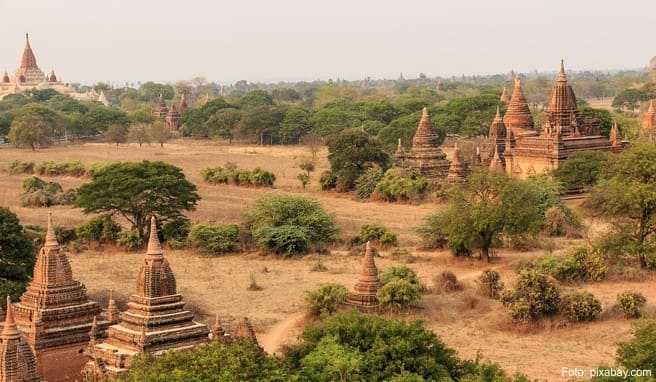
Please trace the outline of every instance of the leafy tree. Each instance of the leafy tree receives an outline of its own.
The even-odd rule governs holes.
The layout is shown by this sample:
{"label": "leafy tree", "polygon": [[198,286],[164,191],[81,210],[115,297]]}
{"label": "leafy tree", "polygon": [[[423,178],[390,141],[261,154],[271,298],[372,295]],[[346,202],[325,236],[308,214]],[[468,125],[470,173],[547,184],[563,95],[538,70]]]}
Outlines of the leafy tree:
{"label": "leafy tree", "polygon": [[82,116],[80,134],[85,135],[95,135],[104,132],[111,126],[117,124],[127,126],[129,123],[129,119],[126,113],[114,108],[106,107],[101,105],[97,105],[87,113]]}
{"label": "leafy tree", "polygon": [[239,110],[232,108],[225,108],[217,111],[212,115],[206,123],[208,133],[211,138],[218,138],[227,139],[231,142],[234,137],[234,133],[237,129],[239,125],[241,117],[241,114]]}
{"label": "leafy tree", "polygon": [[378,140],[369,136],[363,131],[355,129],[348,129],[329,139],[328,144],[329,153],[328,157],[331,167],[331,171],[338,177],[338,183],[343,190],[350,190],[354,188],[356,180],[362,175],[367,168],[377,165],[384,169],[388,167],[390,161],[390,157],[383,149]]}
{"label": "leafy tree", "polygon": [[249,136],[254,136],[258,137],[259,143],[264,144],[266,137],[272,143],[278,139],[280,125],[284,117],[283,109],[273,106],[262,105],[264,106],[257,106],[242,110],[240,129],[242,135]]}
{"label": "leafy tree", "polygon": [[25,282],[30,278],[35,261],[34,252],[31,240],[27,237],[21,225],[17,216],[8,209],[0,207],[0,280],[5,280],[17,282]]}
{"label": "leafy tree", "polygon": [[249,92],[245,95],[239,100],[239,104],[244,108],[256,107],[263,106],[269,106],[273,105],[273,99],[271,95],[267,92],[263,90],[256,90]]}
{"label": "leafy tree", "polygon": [[294,107],[287,110],[280,126],[280,137],[282,143],[298,143],[301,136],[309,132],[312,128],[311,118],[312,114],[310,111],[304,108]]}
{"label": "leafy tree", "polygon": [[150,129],[150,125],[142,123],[138,123],[133,125],[129,128],[128,135],[129,140],[132,142],[138,143],[140,148],[145,143],[151,143]]}
{"label": "leafy tree", "polygon": [[585,107],[580,107],[579,109],[580,115],[584,118],[595,119],[600,122],[600,128],[602,135],[609,136],[613,123],[613,118],[609,110],[601,109],[597,109],[587,106]]}
{"label": "leafy tree", "polygon": [[171,139],[171,132],[169,128],[161,120],[155,122],[152,124],[148,125],[147,136],[155,142],[160,144],[160,147],[164,148],[164,143]]}
{"label": "leafy tree", "polygon": [[600,151],[584,151],[575,153],[564,162],[554,171],[554,175],[557,180],[562,183],[563,187],[568,190],[585,189],[593,186],[598,180],[604,165],[608,159],[608,154]]}
{"label": "leafy tree", "polygon": [[656,370],[656,320],[653,319],[640,321],[634,325],[634,336],[631,340],[619,344],[617,351],[617,358],[619,363],[627,369],[644,370]]}
{"label": "leafy tree", "polygon": [[120,143],[126,143],[128,136],[128,130],[126,126],[120,125],[112,125],[105,134],[105,138],[106,138],[108,142],[115,143],[118,148]]}
{"label": "leafy tree", "polygon": [[165,84],[161,84],[152,82],[146,82],[139,87],[139,92],[142,100],[148,102],[153,102],[159,98],[161,94],[164,99],[168,100],[173,99],[175,94],[175,90],[173,86]]}
{"label": "leafy tree", "polygon": [[63,124],[62,118],[52,110],[36,105],[32,106],[27,106],[19,110],[12,121],[9,133],[9,140],[18,147],[26,146],[34,150],[38,147],[44,147],[49,145],[54,135],[58,133]]}
{"label": "leafy tree", "polygon": [[129,221],[143,240],[147,238],[148,219],[152,216],[156,216],[161,224],[183,217],[182,212],[193,210],[200,198],[194,185],[187,180],[181,169],[172,165],[162,162],[142,161],[144,162],[127,162],[111,164],[93,173],[91,182],[83,185],[79,188],[75,204],[86,213],[98,213],[119,214]]}
{"label": "leafy tree", "polygon": [[489,261],[490,249],[497,245],[502,234],[512,237],[535,233],[542,227],[543,217],[540,210],[540,195],[535,188],[525,181],[511,179],[502,174],[499,174],[480,169],[475,171],[468,179],[466,183],[455,188],[452,193],[446,209],[437,213],[433,218],[439,223],[431,226],[438,230],[432,235],[443,235],[447,237],[449,246],[457,253],[468,253],[473,249],[479,249],[482,260]]}
{"label": "leafy tree", "polygon": [[359,110],[353,108],[350,104],[342,102],[336,102],[320,109],[312,116],[310,121],[314,128],[314,132],[323,137],[328,137],[338,133],[343,130],[358,126],[362,123],[362,115]]}
{"label": "leafy tree", "polygon": [[505,292],[502,296],[502,303],[509,308],[512,317],[515,321],[522,322],[526,322],[555,314],[558,312],[561,302],[560,291],[557,285],[544,274],[532,269],[526,269],[521,271],[512,289]]}
{"label": "leafy tree", "polygon": [[623,232],[628,240],[624,250],[639,259],[641,267],[646,268],[650,266],[649,258],[656,250],[656,145],[649,143],[637,143],[631,148],[609,161],[602,172],[600,181],[592,190],[589,198],[584,204],[593,215],[606,217],[611,221],[618,231]]}
{"label": "leafy tree", "polygon": [[204,137],[208,137],[209,135],[207,123],[210,118],[221,109],[232,108],[236,106],[229,104],[224,98],[216,98],[207,102],[198,108],[190,108],[185,111],[181,117],[181,121],[185,128],[184,134],[188,135]]}

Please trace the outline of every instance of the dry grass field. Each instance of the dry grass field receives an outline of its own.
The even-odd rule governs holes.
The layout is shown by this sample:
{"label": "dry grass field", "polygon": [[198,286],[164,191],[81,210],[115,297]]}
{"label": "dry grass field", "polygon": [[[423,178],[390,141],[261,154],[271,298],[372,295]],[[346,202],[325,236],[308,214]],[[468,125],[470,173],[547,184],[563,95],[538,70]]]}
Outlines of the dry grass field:
{"label": "dry grass field", "polygon": [[[321,172],[327,168],[326,153],[320,151],[318,168],[313,177],[313,186],[305,193],[296,179],[298,162],[311,154],[306,147],[266,147],[227,145],[193,141],[170,143],[163,150],[157,146],[125,146],[118,148],[103,144],[51,148],[35,152],[12,149],[0,149],[0,167],[14,160],[79,160],[86,164],[102,161],[137,160],[163,160],[181,167],[191,181],[197,184],[202,199],[197,209],[188,216],[196,221],[238,222],[244,210],[260,196],[269,192],[294,192],[318,199],[329,212],[335,213],[344,237],[352,236],[363,223],[382,223],[400,234],[400,245],[414,255],[403,260],[417,272],[428,287],[432,287],[434,277],[444,270],[452,270],[465,285],[464,291],[448,294],[429,293],[425,295],[420,309],[404,317],[422,319],[450,346],[466,357],[475,358],[479,352],[484,359],[497,362],[510,372],[521,371],[533,378],[552,381],[565,380],[560,373],[561,367],[591,367],[614,362],[616,342],[630,338],[631,322],[608,314],[592,324],[564,326],[554,321],[537,328],[521,330],[512,325],[504,308],[497,302],[476,295],[475,279],[485,267],[474,260],[452,258],[447,252],[424,252],[416,250],[418,240],[413,233],[424,217],[440,206],[429,203],[414,205],[358,202],[349,196],[319,192],[316,182]],[[336,250],[327,256],[311,255],[301,259],[286,260],[254,253],[206,257],[188,251],[165,250],[177,278],[179,290],[203,320],[209,322],[216,312],[228,325],[242,316],[250,316],[256,326],[260,340],[267,351],[275,350],[282,343],[293,341],[306,319],[303,315],[303,293],[323,282],[339,282],[351,287],[355,282],[359,268],[359,259],[342,250]],[[108,290],[113,289],[121,307],[135,286],[135,280],[142,257],[140,253],[126,253],[111,246],[69,255],[75,276],[84,282],[93,298],[105,302]],[[277,175],[276,189],[263,189],[205,185],[198,172],[205,167],[221,165],[231,161],[244,168],[262,167]],[[648,308],[653,312],[656,293],[654,278],[640,282],[611,281],[567,286],[563,289],[579,289],[592,291],[608,309],[614,302],[616,293],[629,289],[642,291],[648,298]],[[45,224],[47,210],[19,207],[20,184],[25,175],[8,175],[5,171],[0,179],[0,203],[16,212],[25,224]],[[520,253],[501,250],[490,266],[500,272],[506,285],[511,284],[517,262],[544,254],[543,250]],[[52,208],[57,224],[72,226],[88,220],[81,211],[65,207]],[[379,269],[400,262],[383,250],[378,261]],[[557,253],[583,242],[559,239],[556,243]],[[65,188],[76,186],[87,179],[57,177]],[[261,287],[262,291],[247,291],[252,276]],[[319,259],[328,269],[323,272],[311,271]]]}

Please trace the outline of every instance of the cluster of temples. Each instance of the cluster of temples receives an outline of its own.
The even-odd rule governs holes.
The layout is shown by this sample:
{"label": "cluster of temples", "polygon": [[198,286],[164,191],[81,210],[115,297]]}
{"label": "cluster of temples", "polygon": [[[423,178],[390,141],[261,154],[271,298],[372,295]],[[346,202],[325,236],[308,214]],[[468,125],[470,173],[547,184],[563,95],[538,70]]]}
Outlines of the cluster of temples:
{"label": "cluster of temples", "polygon": [[194,314],[185,307],[183,296],[178,293],[175,276],[164,254],[158,238],[156,220],[152,218],[149,242],[137,279],[136,292],[129,297],[126,311],[120,312],[111,292],[105,309],[88,297],[85,286],[74,278],[67,256],[61,249],[55,234],[50,214],[45,241],[37,256],[32,280],[18,302],[14,303],[7,299],[6,317],[0,332],[0,381],[15,382],[104,381],[123,376],[129,369],[133,358],[139,353],[146,352],[157,356],[165,352],[188,349],[206,344],[211,340],[226,341],[237,339],[257,341],[254,329],[247,318],[243,318],[234,328],[231,335],[225,332],[218,317],[211,328],[194,320]]}
{"label": "cluster of temples", "polygon": [[170,107],[168,107],[162,94],[161,93],[157,101],[153,106],[152,111],[152,115],[155,119],[163,121],[168,129],[172,131],[179,131],[181,127],[181,116],[188,108],[187,98],[185,93],[183,93],[179,103],[172,103]]}

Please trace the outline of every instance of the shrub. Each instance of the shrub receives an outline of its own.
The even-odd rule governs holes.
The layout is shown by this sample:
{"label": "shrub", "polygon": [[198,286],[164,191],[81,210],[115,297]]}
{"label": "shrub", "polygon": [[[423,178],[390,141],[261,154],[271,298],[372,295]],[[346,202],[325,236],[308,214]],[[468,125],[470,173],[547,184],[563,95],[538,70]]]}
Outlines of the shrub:
{"label": "shrub", "polygon": [[202,250],[204,253],[212,255],[236,251],[239,249],[239,227],[233,224],[223,225],[216,225],[200,223],[192,226],[189,233],[188,238],[191,245]]}
{"label": "shrub", "polygon": [[326,213],[318,202],[301,197],[288,195],[271,195],[259,199],[251,209],[245,215],[245,224],[260,247],[287,255],[304,254],[312,247],[319,248],[334,241],[336,237],[337,231],[334,215]]}
{"label": "shrub", "polygon": [[424,287],[418,277],[416,273],[410,268],[406,266],[393,266],[385,268],[381,271],[380,276],[381,285],[385,285],[390,282],[396,279],[400,279],[404,280],[408,282],[415,287],[420,291],[424,289]]}
{"label": "shrub", "polygon": [[305,292],[305,299],[309,313],[314,316],[330,315],[336,312],[340,304],[345,303],[348,292],[347,288],[340,284],[329,283],[320,285],[317,289]]}
{"label": "shrub", "polygon": [[328,190],[335,189],[337,185],[337,177],[333,172],[329,171],[326,171],[321,174],[319,182],[322,190],[322,191],[326,191]]}
{"label": "shrub", "polygon": [[145,242],[141,238],[139,234],[136,230],[128,230],[126,231],[122,231],[118,233],[116,241],[117,244],[126,249],[132,251],[137,250],[143,246]]}
{"label": "shrub", "polygon": [[482,272],[477,281],[478,282],[479,290],[482,294],[490,298],[499,299],[504,288],[504,284],[501,280],[501,277],[498,271],[488,269]]}
{"label": "shrub", "polygon": [[627,291],[617,295],[616,299],[617,307],[624,315],[627,318],[636,318],[640,317],[642,313],[642,309],[646,303],[646,299],[644,295],[638,292]]}
{"label": "shrub", "polygon": [[572,210],[563,205],[564,206],[553,206],[548,208],[545,212],[545,218],[543,226],[543,231],[550,236],[580,237],[579,231],[581,228],[581,222],[572,211]]}
{"label": "shrub", "polygon": [[28,207],[46,207],[54,205],[58,205],[71,204],[75,197],[75,190],[70,190],[64,193],[60,184],[55,182],[47,182],[37,177],[33,176],[24,179],[22,185],[24,193],[21,196],[21,205]]}
{"label": "shrub", "polygon": [[365,243],[368,241],[376,241],[385,246],[398,246],[398,240],[396,234],[390,231],[384,226],[376,224],[366,224],[361,226],[359,234],[351,240],[351,245],[360,245]]}
{"label": "shrub", "polygon": [[258,167],[251,172],[250,177],[250,183],[257,186],[269,186],[269,187],[273,186],[276,179],[275,175],[268,171],[263,170]]}
{"label": "shrub", "polygon": [[185,217],[183,216],[176,219],[171,220],[165,223],[162,227],[161,231],[162,239],[170,244],[171,241],[183,242],[187,240],[191,227],[191,222]]}
{"label": "shrub", "polygon": [[629,341],[618,344],[617,355],[617,359],[619,363],[627,369],[640,370],[652,370],[656,369],[656,320],[642,320],[634,325],[633,338]]}
{"label": "shrub", "polygon": [[114,222],[110,215],[101,215],[79,226],[75,229],[77,237],[82,240],[99,242],[102,243],[107,243],[116,241],[121,230],[121,226]]}
{"label": "shrub", "polygon": [[84,176],[87,172],[86,168],[82,163],[78,161],[64,162],[44,161],[44,162],[37,164],[34,171],[40,175],[49,176],[69,175],[70,176],[79,177]]}
{"label": "shrub", "polygon": [[381,199],[389,202],[400,201],[414,201],[422,199],[425,195],[428,189],[428,182],[423,176],[419,175],[416,171],[402,168],[395,167],[387,170],[382,178],[378,183],[374,192],[374,198]]}
{"label": "shrub", "polygon": [[34,162],[26,161],[12,161],[9,167],[9,173],[12,174],[33,174],[34,172],[35,163]]}
{"label": "shrub", "polygon": [[453,272],[449,271],[444,271],[434,279],[434,283],[435,281],[435,286],[438,291],[447,292],[452,292],[457,291],[463,289],[462,284],[458,281],[456,276]]}
{"label": "shrub", "polygon": [[544,258],[537,263],[537,268],[542,271],[547,273],[560,281],[600,281],[606,278],[608,271],[608,267],[605,260],[598,250],[589,250],[584,247],[579,247],[563,257],[558,257],[550,256]]}
{"label": "shrub", "polygon": [[204,180],[211,184],[226,184],[231,183],[236,185],[253,186],[261,187],[262,186],[272,187],[275,182],[276,177],[273,173],[264,170],[260,168],[256,168],[252,171],[240,169],[234,164],[228,163],[224,167],[206,168],[201,171],[201,175]]}
{"label": "shrub", "polygon": [[373,193],[378,183],[383,177],[383,172],[381,168],[377,166],[369,168],[357,179],[355,183],[356,193],[357,197],[361,199],[368,199]]}
{"label": "shrub", "polygon": [[395,310],[403,310],[408,308],[417,302],[420,298],[419,288],[405,279],[399,278],[395,278],[384,284],[378,291],[377,296],[381,306]]}
{"label": "shrub", "polygon": [[442,226],[443,215],[439,214],[431,214],[424,219],[424,223],[416,229],[417,235],[421,238],[423,247],[427,249],[441,249],[445,247],[449,241],[449,240],[443,231]]}
{"label": "shrub", "polygon": [[592,321],[598,318],[602,310],[602,307],[600,302],[595,296],[588,292],[582,292],[563,296],[560,309],[562,314],[571,322],[581,322]]}
{"label": "shrub", "polygon": [[560,305],[560,292],[557,286],[543,273],[529,269],[525,269],[520,272],[513,288],[503,293],[502,297],[502,301],[509,309],[513,320],[517,321],[526,322],[539,319],[557,313]]}
{"label": "shrub", "polygon": [[586,189],[594,185],[599,179],[604,164],[608,159],[608,154],[600,151],[583,151],[573,155],[554,171],[554,175],[557,180],[562,183],[565,189],[570,190]]}

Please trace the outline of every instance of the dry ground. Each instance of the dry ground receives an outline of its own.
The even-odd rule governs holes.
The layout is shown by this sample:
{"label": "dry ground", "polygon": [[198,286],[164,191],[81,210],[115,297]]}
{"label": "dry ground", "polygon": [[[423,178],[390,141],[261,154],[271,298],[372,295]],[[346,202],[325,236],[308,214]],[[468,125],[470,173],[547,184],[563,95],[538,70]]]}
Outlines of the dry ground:
{"label": "dry ground", "polygon": [[[465,283],[465,291],[449,294],[426,294],[420,309],[404,318],[421,318],[446,342],[463,356],[473,358],[480,352],[484,358],[499,363],[509,371],[520,371],[540,380],[565,380],[560,374],[561,367],[590,367],[613,363],[616,343],[629,338],[631,322],[623,319],[606,316],[596,323],[564,327],[554,324],[544,328],[521,331],[514,328],[501,304],[477,296],[474,281],[484,267],[475,261],[454,259],[447,252],[422,252],[415,250],[417,243],[413,230],[426,215],[439,207],[433,204],[409,205],[358,202],[347,196],[319,192],[315,180],[326,167],[325,152],[320,153],[319,167],[314,176],[315,182],[309,192],[302,192],[296,179],[297,165],[310,152],[302,147],[273,147],[231,146],[202,142],[168,144],[165,148],[125,146],[118,149],[104,144],[52,148],[35,152],[11,149],[0,149],[0,166],[14,160],[79,160],[87,164],[108,160],[162,160],[181,166],[192,182],[197,183],[202,199],[197,210],[189,215],[194,220],[238,221],[243,211],[258,197],[269,192],[288,192],[301,193],[319,200],[328,211],[335,213],[345,237],[354,233],[362,223],[382,222],[400,234],[402,247],[414,254],[410,267],[416,270],[426,285],[432,286],[434,277],[447,268],[452,271]],[[180,292],[204,321],[209,322],[216,312],[228,326],[242,316],[250,316],[256,325],[260,339],[268,350],[274,350],[280,343],[293,341],[300,329],[296,324],[302,321],[304,291],[326,282],[339,282],[351,287],[357,278],[359,259],[339,249],[328,256],[311,255],[301,259],[286,260],[254,254],[240,254],[209,258],[187,251],[167,250],[166,254],[176,275]],[[93,297],[104,303],[109,289],[113,289],[121,307],[135,286],[135,280],[142,257],[137,253],[126,253],[110,246],[69,255],[75,276],[85,283]],[[274,172],[278,178],[276,190],[204,185],[198,172],[204,167],[222,165],[229,161],[245,168],[260,166]],[[3,175],[0,180],[0,203],[16,212],[24,223],[43,225],[46,219],[45,210],[19,207],[20,185],[24,175]],[[564,287],[589,290],[600,298],[605,309],[612,305],[617,292],[628,289],[639,290],[647,296],[650,310],[654,310],[656,291],[654,279],[640,283],[606,282]],[[512,283],[516,262],[542,255],[542,250],[523,253],[501,251],[491,266],[500,271],[506,284]],[[76,225],[89,219],[79,211],[65,207],[53,208],[57,224]],[[59,177],[57,181],[67,189],[87,180]],[[388,252],[383,252],[377,263],[382,268],[400,262],[392,260]],[[558,252],[581,242],[557,240]],[[252,276],[261,287],[262,291],[247,291]],[[314,272],[310,269],[320,260],[328,269],[324,272]]]}

